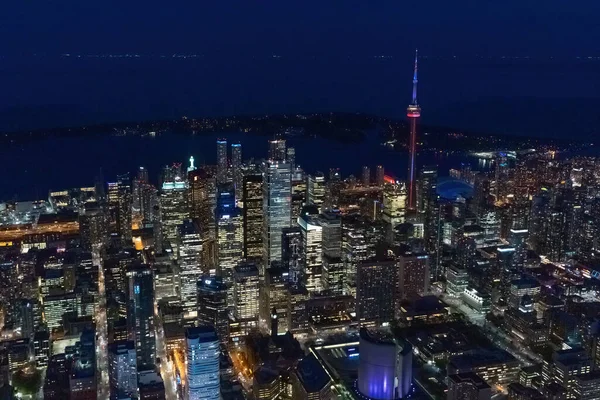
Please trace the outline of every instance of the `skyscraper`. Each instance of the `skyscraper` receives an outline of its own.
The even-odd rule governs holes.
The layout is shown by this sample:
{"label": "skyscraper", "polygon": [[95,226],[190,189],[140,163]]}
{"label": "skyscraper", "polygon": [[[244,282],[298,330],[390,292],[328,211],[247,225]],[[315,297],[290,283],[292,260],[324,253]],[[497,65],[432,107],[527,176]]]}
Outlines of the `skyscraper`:
{"label": "skyscraper", "polygon": [[109,205],[111,212],[111,222],[114,222],[114,232],[119,238],[123,245],[130,245],[132,241],[132,201],[131,182],[128,174],[118,175],[116,182],[108,183],[108,195]]}
{"label": "skyscraper", "polygon": [[305,272],[304,268],[302,231],[299,226],[295,226],[288,228],[284,228],[282,232],[282,267],[286,269],[289,273],[289,280],[292,285],[298,285],[303,282]]}
{"label": "skyscraper", "polygon": [[227,140],[223,139],[218,139],[217,142],[217,183],[223,183],[227,182],[228,159],[227,154]]}
{"label": "skyscraper", "polygon": [[128,337],[135,342],[137,359],[137,365],[140,369],[147,368],[153,368],[155,364],[156,348],[154,322],[154,291],[153,274],[152,270],[149,266],[140,264],[133,264],[127,269],[128,285],[128,311],[127,315],[128,323]]}
{"label": "skyscraper", "polygon": [[241,211],[235,204],[235,193],[233,184],[219,184],[216,214],[217,222],[218,254],[219,272],[226,278],[227,282],[231,282],[233,274],[233,267],[242,261],[243,255],[243,219]]}
{"label": "skyscraper", "polygon": [[416,195],[416,187],[415,176],[416,172],[417,132],[417,122],[420,117],[421,109],[417,102],[417,85],[418,81],[417,76],[417,67],[418,53],[416,52],[415,57],[413,81],[413,86],[412,101],[407,110],[407,116],[410,122],[409,160],[408,175],[408,207],[411,211],[415,209]]}
{"label": "skyscraper", "polygon": [[428,291],[430,276],[428,256],[426,254],[405,252],[399,255],[398,270],[398,275],[399,295],[401,299],[411,299],[424,294]]}
{"label": "skyscraper", "polygon": [[212,238],[216,238],[215,212],[216,202],[216,179],[213,173],[205,168],[200,168],[188,173],[190,213],[190,218],[198,220],[200,225],[202,234],[204,239]]}
{"label": "skyscraper", "polygon": [[310,292],[320,292],[322,289],[321,281],[322,267],[323,241],[323,229],[320,223],[318,213],[316,206],[305,206],[298,220],[298,223],[301,229],[303,243],[302,244],[306,288]]}
{"label": "skyscraper", "polygon": [[244,238],[243,251],[245,259],[251,259],[257,261],[261,258],[263,250],[262,240],[263,218],[263,177],[260,175],[248,175],[243,177],[243,226]]}
{"label": "skyscraper", "polygon": [[179,242],[178,250],[179,254],[177,262],[179,267],[180,293],[182,305],[187,315],[192,318],[194,317],[197,309],[196,300],[197,302],[197,282],[203,276],[202,255],[202,241],[198,225],[191,220],[187,219],[179,228]]}
{"label": "skyscraper", "polygon": [[357,320],[361,326],[380,326],[389,323],[394,319],[396,298],[397,266],[395,260],[385,260],[383,261],[362,261],[358,263],[357,270],[356,308]]}
{"label": "skyscraper", "polygon": [[243,333],[246,334],[253,328],[257,327],[259,312],[259,272],[257,267],[252,264],[242,264],[234,267],[234,316],[236,320],[241,325]]}
{"label": "skyscraper", "polygon": [[370,174],[370,168],[367,166],[363,166],[362,171],[362,177],[361,181],[363,186],[369,186],[371,177]]}
{"label": "skyscraper", "polygon": [[229,340],[229,323],[227,293],[227,287],[220,277],[204,277],[198,281],[198,322],[199,326],[208,325],[213,325],[221,343],[227,343]]}
{"label": "skyscraper", "polygon": [[111,343],[108,347],[108,362],[111,399],[120,399],[126,396],[131,396],[137,394],[137,365],[135,343],[131,341],[122,340]]}
{"label": "skyscraper", "polygon": [[382,186],[384,185],[385,181],[385,173],[384,168],[382,165],[378,165],[376,168],[376,185],[381,187]]}
{"label": "skyscraper", "polygon": [[289,164],[283,161],[267,160],[262,164],[263,178],[263,215],[264,219],[263,224],[263,271],[275,261],[281,261],[281,247],[282,229],[291,226],[291,173]]}
{"label": "skyscraper", "polygon": [[219,340],[214,327],[208,325],[199,327],[189,328],[186,331],[186,358],[187,372],[186,377],[187,381],[186,385],[187,399],[192,400],[220,400],[220,376],[219,372],[220,350]]}
{"label": "skyscraper", "polygon": [[241,200],[242,196],[243,184],[242,155],[242,147],[240,143],[235,143],[231,145],[231,156],[232,178],[234,184],[235,192],[235,196],[236,200]]}
{"label": "skyscraper", "polygon": [[162,184],[162,189],[160,199],[161,223],[163,238],[174,245],[177,239],[178,233],[178,228],[189,215],[188,202],[188,186],[186,181],[182,179],[180,175],[174,176],[166,176]]}
{"label": "skyscraper", "polygon": [[325,177],[322,172],[318,172],[314,175],[309,175],[307,178],[307,188],[306,203],[309,205],[316,205],[321,211],[325,197],[326,188],[325,187]]}
{"label": "skyscraper", "polygon": [[278,161],[282,161],[286,160],[287,153],[286,148],[286,141],[283,139],[273,139],[269,141],[269,151],[268,156],[269,160]]}

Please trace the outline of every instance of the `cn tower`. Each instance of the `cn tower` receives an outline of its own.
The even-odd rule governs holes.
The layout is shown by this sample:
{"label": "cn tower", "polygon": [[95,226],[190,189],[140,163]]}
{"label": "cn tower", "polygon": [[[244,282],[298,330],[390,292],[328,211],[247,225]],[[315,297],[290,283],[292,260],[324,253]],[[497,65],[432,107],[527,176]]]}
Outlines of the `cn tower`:
{"label": "cn tower", "polygon": [[416,159],[416,150],[417,122],[420,117],[420,113],[421,109],[417,102],[417,85],[418,81],[417,76],[417,69],[418,51],[416,51],[415,56],[414,67],[413,84],[412,101],[407,109],[407,116],[410,122],[410,132],[409,155],[408,180],[408,210],[415,210],[416,194],[415,181],[416,167],[415,163]]}

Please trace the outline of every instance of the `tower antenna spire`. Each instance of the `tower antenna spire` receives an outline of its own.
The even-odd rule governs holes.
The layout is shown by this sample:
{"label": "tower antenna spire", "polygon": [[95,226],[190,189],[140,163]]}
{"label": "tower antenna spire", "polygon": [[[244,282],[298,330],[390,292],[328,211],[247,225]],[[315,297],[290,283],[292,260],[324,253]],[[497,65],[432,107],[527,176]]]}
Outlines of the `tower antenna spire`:
{"label": "tower antenna spire", "polygon": [[414,69],[413,80],[412,103],[412,105],[417,105],[417,94],[418,74],[418,49],[416,49],[415,52]]}

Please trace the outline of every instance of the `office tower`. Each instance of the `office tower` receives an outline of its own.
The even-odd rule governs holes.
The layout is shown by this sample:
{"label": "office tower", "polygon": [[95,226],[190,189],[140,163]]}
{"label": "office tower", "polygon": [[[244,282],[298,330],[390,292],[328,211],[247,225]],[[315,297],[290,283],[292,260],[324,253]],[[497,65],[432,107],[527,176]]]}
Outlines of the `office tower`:
{"label": "office tower", "polygon": [[137,395],[137,364],[135,344],[133,341],[120,340],[108,345],[108,372],[109,376],[111,399],[117,400],[127,396],[132,396]]}
{"label": "office tower", "polygon": [[298,285],[304,281],[305,270],[303,254],[303,246],[302,229],[298,226],[288,228],[284,228],[282,232],[282,267],[286,269],[289,273],[289,280],[292,285]]}
{"label": "office tower", "polygon": [[161,224],[163,238],[168,241],[173,245],[177,242],[178,226],[182,224],[189,214],[188,203],[188,187],[187,182],[178,175],[166,176],[162,184],[162,188],[160,198]]}
{"label": "office tower", "polygon": [[229,318],[228,314],[227,287],[221,277],[204,277],[198,281],[198,322],[199,326],[208,325],[213,325],[221,343],[228,343],[229,339]]}
{"label": "office tower", "polygon": [[137,175],[133,181],[132,188],[132,199],[133,219],[138,222],[144,220],[151,221],[153,202],[156,190],[149,182],[148,171],[145,167],[139,167]]}
{"label": "office tower", "polygon": [[378,165],[376,168],[376,185],[380,187],[381,187],[384,185],[385,181],[385,175],[384,168],[382,165]]}
{"label": "office tower", "polygon": [[396,183],[394,184],[386,185],[383,192],[383,206],[382,219],[388,224],[388,228],[390,231],[398,225],[405,222],[407,203],[407,194],[405,185],[402,183]]}
{"label": "office tower", "polygon": [[244,258],[257,261],[261,258],[263,249],[262,237],[263,221],[263,177],[260,175],[248,175],[243,177],[243,192],[242,196],[244,208],[243,209],[243,231],[244,235],[243,250]]}
{"label": "office tower", "polygon": [[370,185],[371,175],[370,168],[367,166],[363,166],[362,169],[361,181],[363,186],[367,187]]}
{"label": "office tower", "polygon": [[320,292],[322,289],[321,281],[322,267],[323,241],[323,229],[320,224],[317,207],[313,206],[305,206],[298,220],[298,224],[301,228],[302,240],[302,246],[304,266],[305,280],[306,287],[309,292]]}
{"label": "office tower", "polygon": [[228,165],[227,148],[227,139],[217,139],[217,173],[216,175],[217,183],[226,183],[228,179],[227,178]]}
{"label": "office tower", "polygon": [[271,367],[263,366],[258,368],[253,375],[253,381],[252,390],[253,398],[257,400],[275,400],[280,398],[284,389],[284,385],[282,381],[282,376],[279,371]]}
{"label": "office tower", "polygon": [[197,219],[202,232],[203,238],[216,238],[216,232],[215,213],[217,192],[216,185],[216,178],[212,172],[205,168],[202,168],[192,171],[188,174],[189,190],[190,216],[193,219]]}
{"label": "office tower", "polygon": [[293,225],[300,215],[302,208],[305,204],[306,198],[306,193],[307,183],[304,171],[298,168],[292,174],[292,180],[291,184],[292,188],[291,211],[291,218]]}
{"label": "office tower", "polygon": [[341,258],[342,254],[342,220],[340,214],[334,212],[328,211],[323,213],[319,217],[319,223],[322,228],[322,251],[324,255],[327,255],[332,258]]}
{"label": "office tower", "polygon": [[468,273],[467,269],[461,266],[456,264],[451,264],[446,270],[446,279],[447,283],[446,287],[448,296],[452,297],[459,298],[468,286],[469,281],[468,277]]}
{"label": "office tower", "polygon": [[286,148],[286,141],[283,139],[274,139],[269,141],[269,148],[268,157],[270,161],[288,162],[286,160],[287,153]]}
{"label": "office tower", "polygon": [[186,331],[186,363],[187,367],[186,382],[187,399],[192,400],[220,400],[220,370],[219,366],[220,356],[220,346],[218,337],[214,327],[207,325],[199,327],[189,328]]}
{"label": "office tower", "polygon": [[219,185],[219,193],[217,201],[216,217],[217,221],[218,255],[218,269],[227,282],[231,282],[233,274],[233,267],[240,263],[243,258],[243,218],[241,210],[235,206],[235,194],[233,184]]}
{"label": "office tower", "polygon": [[108,229],[106,216],[102,207],[96,203],[89,203],[85,205],[84,210],[79,215],[79,225],[81,241],[81,247],[86,251],[91,251],[106,244],[108,236]]}
{"label": "office tower", "polygon": [[325,185],[325,177],[322,172],[318,172],[314,175],[307,175],[307,184],[306,205],[315,205],[320,211],[325,199],[325,194],[326,190]]}
{"label": "office tower", "polygon": [[242,264],[234,267],[234,316],[236,321],[240,324],[245,335],[252,329],[257,327],[259,312],[259,271],[255,264]]}
{"label": "office tower", "polygon": [[409,158],[408,177],[408,207],[410,210],[414,210],[416,205],[416,164],[417,142],[417,122],[420,117],[421,109],[417,102],[417,65],[418,53],[416,53],[414,66],[413,85],[412,101],[407,110],[407,116],[410,122]]}
{"label": "office tower", "polygon": [[392,400],[409,398],[412,393],[412,347],[408,342],[396,343],[392,337],[384,332],[372,331],[361,327],[359,339],[360,354],[357,387],[359,392],[371,399]]}
{"label": "office tower", "polygon": [[129,174],[117,175],[117,181],[108,183],[108,199],[110,211],[110,218],[112,230],[120,240],[123,245],[130,245],[132,236],[132,201],[131,184]]}
{"label": "office tower", "polygon": [[63,316],[67,313],[77,313],[77,295],[74,293],[65,293],[67,294],[47,295],[43,297],[43,312],[45,323],[50,330],[63,327]]}
{"label": "office tower", "polygon": [[448,385],[448,389],[447,400],[490,400],[492,393],[491,388],[483,379],[473,372],[467,373],[449,375],[447,379]]}
{"label": "office tower", "polygon": [[157,302],[164,298],[177,296],[177,288],[179,285],[179,279],[176,279],[174,267],[171,263],[156,263],[153,265],[155,284],[155,298]]}
{"label": "office tower", "polygon": [[281,244],[282,230],[291,226],[291,173],[289,164],[281,161],[268,160],[264,162],[262,166],[263,182],[263,258],[263,271],[274,262],[281,262]]}
{"label": "office tower", "polygon": [[401,253],[398,257],[398,279],[399,299],[413,299],[425,294],[429,288],[430,273],[429,268],[429,258],[427,254],[423,253],[415,253],[408,251]]}
{"label": "office tower", "polygon": [[149,266],[140,264],[134,264],[129,266],[126,273],[128,280],[128,333],[129,339],[134,341],[136,346],[137,364],[139,368],[153,368],[155,364],[156,349],[154,323],[154,294],[153,275],[152,270]]}
{"label": "office tower", "polygon": [[428,213],[433,201],[437,200],[437,185],[438,175],[436,166],[423,166],[419,172],[418,185],[417,184],[418,190],[416,194],[417,210],[418,212],[427,214]]}
{"label": "office tower", "polygon": [[337,257],[331,256],[324,252],[322,259],[322,263],[321,286],[323,291],[330,295],[335,296],[343,294],[346,286],[346,276],[344,263],[341,257]]}
{"label": "office tower", "polygon": [[288,163],[290,164],[290,167],[293,174],[296,169],[295,156],[295,148],[289,147],[286,152],[287,156],[286,158]]}
{"label": "office tower", "polygon": [[231,145],[231,154],[232,178],[235,190],[235,196],[236,200],[242,200],[243,180],[242,157],[242,148],[241,144],[237,143]]}
{"label": "office tower", "polygon": [[271,335],[276,336],[279,334],[285,334],[288,330],[289,297],[288,284],[288,272],[286,268],[280,267],[272,267],[266,270],[264,283],[261,288],[260,311],[263,319],[271,322]]}
{"label": "office tower", "polygon": [[50,357],[50,335],[48,331],[38,331],[34,333],[33,342],[33,346],[35,362],[36,367],[39,368],[47,367]]}
{"label": "office tower", "polygon": [[508,156],[506,152],[498,152],[495,157],[494,162],[494,195],[496,201],[503,201],[505,197],[508,193],[510,176],[510,168],[508,160]]}
{"label": "office tower", "polygon": [[313,353],[302,359],[297,365],[295,369],[291,374],[290,378],[292,390],[291,400],[332,400],[336,397],[332,390],[332,381],[322,365]]}
{"label": "office tower", "polygon": [[187,218],[179,228],[179,235],[178,257],[177,262],[179,269],[179,283],[181,300],[184,312],[192,319],[197,309],[196,300],[197,302],[197,282],[203,276],[202,253],[202,241],[199,228],[197,224]]}
{"label": "office tower", "polygon": [[396,300],[397,284],[397,267],[396,262],[392,260],[378,261],[367,261],[358,262],[356,277],[356,313],[358,322],[362,326],[380,326],[390,323],[394,318]]}

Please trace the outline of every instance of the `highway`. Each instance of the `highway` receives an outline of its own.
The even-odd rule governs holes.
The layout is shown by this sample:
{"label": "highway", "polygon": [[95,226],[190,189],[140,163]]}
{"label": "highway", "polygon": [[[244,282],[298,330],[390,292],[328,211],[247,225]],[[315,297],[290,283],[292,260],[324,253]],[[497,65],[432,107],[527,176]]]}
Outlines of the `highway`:
{"label": "highway", "polygon": [[108,399],[110,394],[109,378],[108,373],[108,357],[107,352],[108,334],[107,327],[106,298],[104,274],[101,257],[98,250],[93,250],[93,262],[98,268],[98,289],[99,294],[98,305],[98,309],[96,315],[96,323],[97,343],[96,347],[97,367],[97,372],[99,376],[98,383],[98,399]]}

